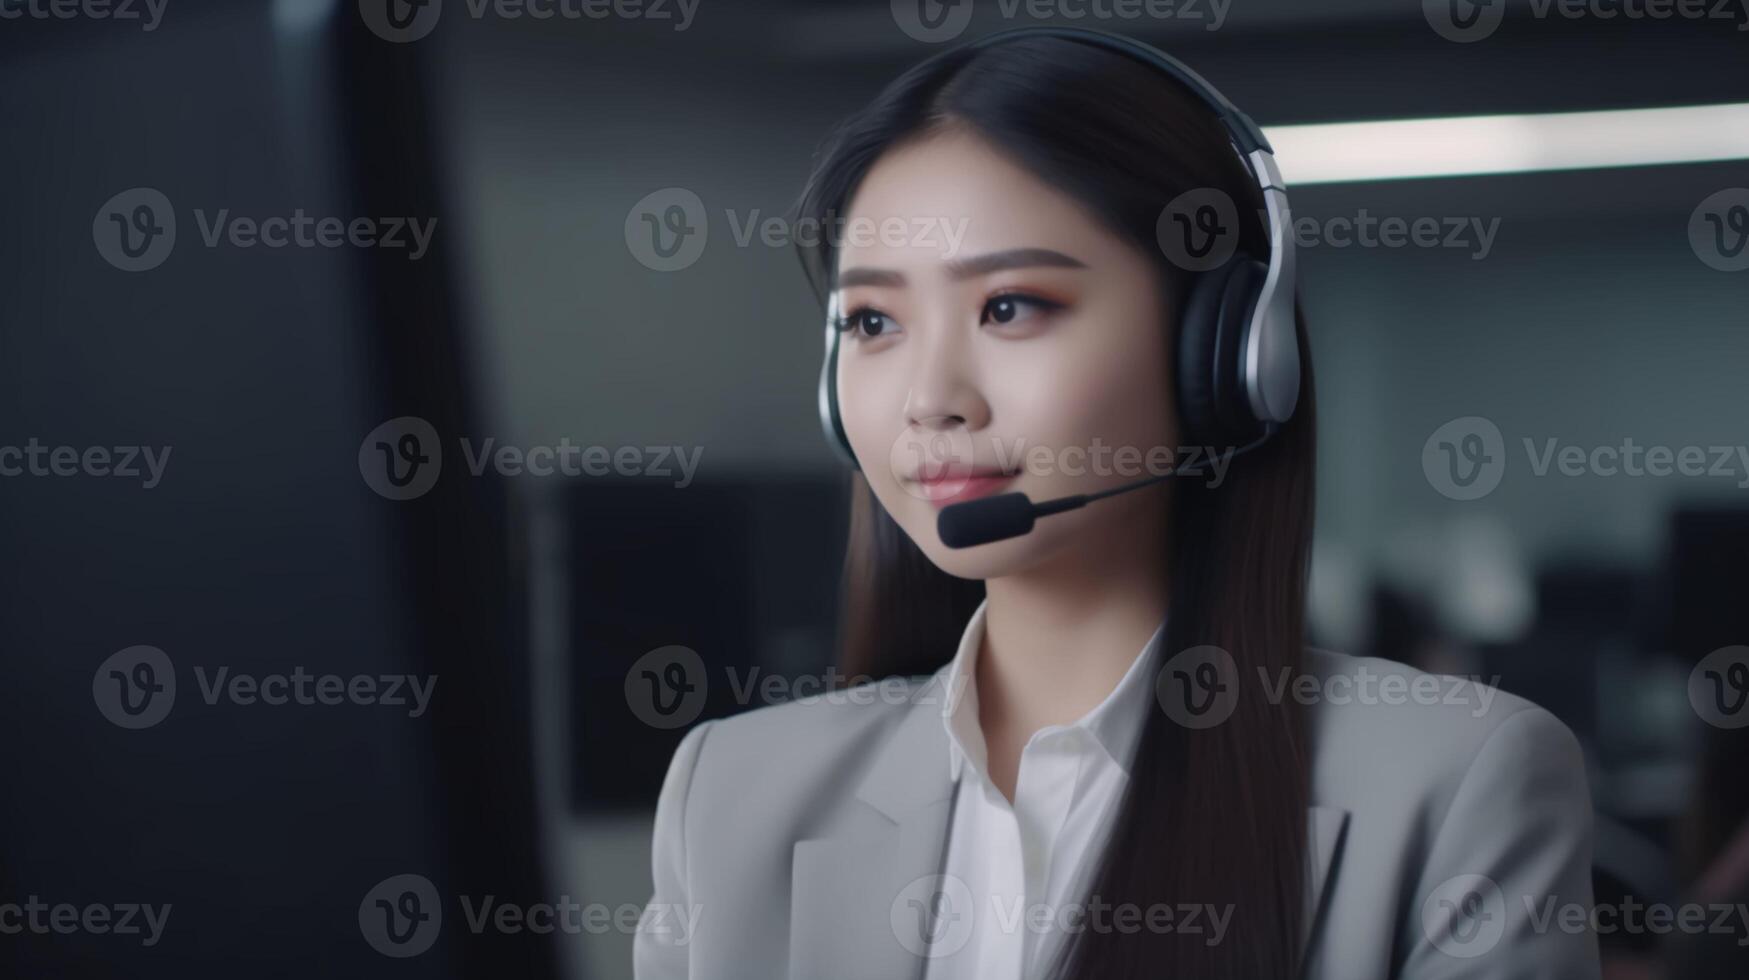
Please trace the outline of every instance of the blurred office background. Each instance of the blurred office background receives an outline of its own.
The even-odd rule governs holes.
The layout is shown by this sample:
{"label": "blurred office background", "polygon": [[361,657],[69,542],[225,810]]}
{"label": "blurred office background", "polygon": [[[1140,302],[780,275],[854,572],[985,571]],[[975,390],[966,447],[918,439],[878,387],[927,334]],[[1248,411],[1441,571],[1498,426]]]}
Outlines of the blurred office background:
{"label": "blurred office background", "polygon": [[[10,761],[1,811],[0,901],[174,903],[162,939],[149,948],[110,933],[0,935],[7,976],[209,974],[629,977],[631,937],[621,929],[575,935],[468,929],[455,897],[634,905],[648,898],[650,808],[681,731],[643,717],[627,673],[650,650],[687,646],[713,678],[698,717],[747,709],[724,675],[820,676],[831,662],[847,482],[817,429],[821,313],[788,246],[736,242],[745,224],[786,214],[826,128],[932,50],[885,1],[745,0],[643,6],[644,16],[532,18],[452,0],[423,37],[392,41],[366,0],[168,0],[155,27],[0,0],[1,187],[0,445],[173,446],[163,480],[0,478],[0,709]],[[1459,247],[1302,246],[1300,260],[1319,386],[1321,457],[1312,619],[1317,644],[1491,678],[1557,713],[1585,742],[1598,812],[1598,900],[1688,901],[1704,883],[1742,901],[1749,875],[1719,868],[1749,814],[1744,731],[1705,722],[1689,697],[1695,666],[1715,650],[1749,643],[1749,472],[1737,457],[1718,476],[1535,475],[1523,446],[1749,446],[1749,273],[1689,234],[1710,199],[1727,238],[1749,197],[1749,159],[1691,161],[1675,140],[1658,164],[1294,184],[1295,159],[1281,158],[1299,217],[1473,219],[1496,230]],[[1186,60],[1265,126],[1749,104],[1745,19],[1554,16],[1515,1],[1486,35],[1455,40],[1436,27],[1439,5],[1400,0],[1241,0],[1177,17],[1075,22],[1155,41]],[[427,716],[357,705],[282,708],[202,698],[193,669],[437,677]],[[216,213],[436,217],[429,249],[207,247],[201,221]],[[461,438],[513,447],[675,447],[698,461],[691,477],[469,474]],[[113,654],[144,643],[168,654],[179,685],[173,713],[140,731],[110,723],[93,703],[93,672]],[[149,186],[174,203],[178,244],[162,266],[125,273],[94,248],[93,218],[115,194]],[[443,475],[413,500],[391,500],[360,471],[361,441],[386,419],[422,418],[443,443]],[[1741,976],[1743,937],[1602,936],[1614,976]],[[429,951],[387,959],[362,935],[375,887],[400,874],[431,881],[447,915]],[[1424,465],[1435,432],[1471,416],[1497,427],[1509,462],[1495,489],[1455,500]],[[702,252],[682,269],[657,271],[630,245],[642,201],[671,187],[695,193],[709,219]],[[963,37],[1041,21],[978,1]]]}

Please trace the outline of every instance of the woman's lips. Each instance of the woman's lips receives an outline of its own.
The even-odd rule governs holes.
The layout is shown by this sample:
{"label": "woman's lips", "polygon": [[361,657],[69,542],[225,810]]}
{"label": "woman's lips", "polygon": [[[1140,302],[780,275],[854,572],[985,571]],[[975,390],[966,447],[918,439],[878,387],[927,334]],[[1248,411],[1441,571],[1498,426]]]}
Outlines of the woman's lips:
{"label": "woman's lips", "polygon": [[977,472],[952,475],[931,476],[910,481],[918,494],[939,509],[952,504],[996,494],[1015,480],[1015,474],[996,472]]}

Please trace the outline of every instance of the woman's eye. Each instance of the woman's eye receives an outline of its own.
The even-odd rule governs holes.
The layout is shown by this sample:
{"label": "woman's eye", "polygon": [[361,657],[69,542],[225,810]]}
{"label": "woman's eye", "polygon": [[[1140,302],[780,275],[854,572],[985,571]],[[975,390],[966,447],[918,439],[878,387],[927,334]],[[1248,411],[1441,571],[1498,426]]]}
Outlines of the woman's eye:
{"label": "woman's eye", "polygon": [[1019,294],[1005,294],[989,298],[980,314],[980,324],[992,324],[1003,325],[1021,321],[1060,309],[1062,304],[1034,296]]}
{"label": "woman's eye", "polygon": [[855,310],[839,319],[839,330],[847,332],[852,332],[859,336],[871,339],[891,334],[897,331],[897,324],[885,314],[877,310],[865,307]]}

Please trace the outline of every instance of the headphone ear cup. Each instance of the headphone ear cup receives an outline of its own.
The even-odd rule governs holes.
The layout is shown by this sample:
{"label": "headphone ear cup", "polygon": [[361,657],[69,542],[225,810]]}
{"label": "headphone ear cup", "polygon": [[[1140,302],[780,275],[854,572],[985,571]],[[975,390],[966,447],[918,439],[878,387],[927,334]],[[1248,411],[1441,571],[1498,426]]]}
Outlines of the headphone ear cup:
{"label": "headphone ear cup", "polygon": [[1186,444],[1219,447],[1241,446],[1262,435],[1264,428],[1251,409],[1244,379],[1243,351],[1248,322],[1267,274],[1267,264],[1248,256],[1236,255],[1221,266],[1195,279],[1180,316],[1177,371],[1178,401],[1181,424],[1180,440]]}
{"label": "headphone ear cup", "polygon": [[823,432],[828,442],[854,470],[860,468],[842,425],[837,395],[836,378],[836,362],[841,338],[834,326],[828,325],[827,349],[818,386],[818,405]]}

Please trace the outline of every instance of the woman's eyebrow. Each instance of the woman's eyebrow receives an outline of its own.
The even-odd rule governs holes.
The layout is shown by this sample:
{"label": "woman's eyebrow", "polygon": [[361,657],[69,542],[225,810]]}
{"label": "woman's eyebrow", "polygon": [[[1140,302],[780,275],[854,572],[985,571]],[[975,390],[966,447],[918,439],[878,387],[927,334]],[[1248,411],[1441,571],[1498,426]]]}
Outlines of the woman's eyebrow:
{"label": "woman's eyebrow", "polygon": [[855,267],[840,271],[837,283],[839,290],[866,285],[870,286],[901,287],[905,284],[906,278],[902,273],[895,270],[866,267]]}
{"label": "woman's eyebrow", "polygon": [[1071,256],[1051,249],[1036,247],[1025,247],[994,252],[962,259],[951,259],[946,263],[950,277],[959,280],[975,277],[1007,269],[1043,266],[1069,268],[1086,268],[1086,264]]}
{"label": "woman's eyebrow", "polygon": [[[1051,249],[1036,247],[1024,247],[994,252],[962,259],[948,260],[946,264],[949,276],[958,281],[1008,269],[1044,266],[1066,268],[1087,268],[1085,263],[1071,256]],[[854,267],[841,272],[838,279],[838,288],[842,289],[865,285],[872,286],[901,287],[907,282],[904,274],[896,270],[867,267]]]}

